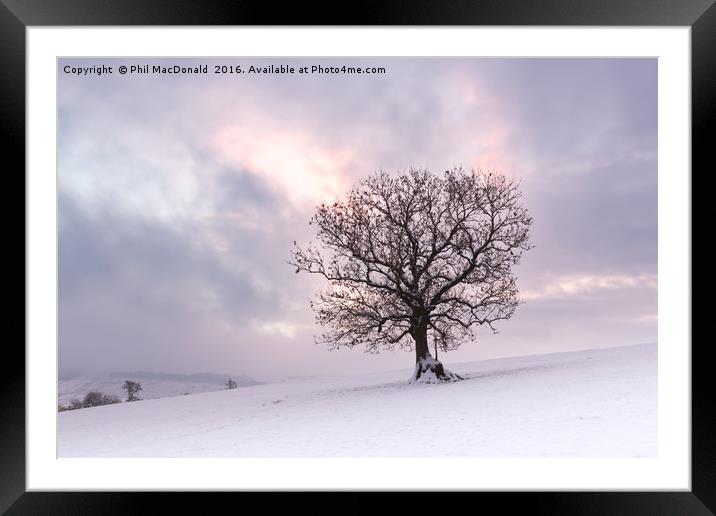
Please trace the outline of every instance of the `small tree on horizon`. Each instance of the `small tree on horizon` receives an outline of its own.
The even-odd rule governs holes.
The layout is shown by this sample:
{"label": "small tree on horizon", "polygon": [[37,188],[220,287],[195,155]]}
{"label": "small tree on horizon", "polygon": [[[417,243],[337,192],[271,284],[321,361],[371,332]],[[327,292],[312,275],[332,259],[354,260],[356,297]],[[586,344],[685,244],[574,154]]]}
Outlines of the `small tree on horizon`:
{"label": "small tree on horizon", "polygon": [[522,195],[517,182],[495,172],[466,171],[459,167],[437,175],[425,170],[410,170],[397,176],[379,172],[363,180],[340,201],[320,205],[309,224],[317,226],[317,236],[322,246],[294,247],[289,262],[297,271],[320,275],[328,281],[328,287],[311,302],[318,323],[327,329],[315,340],[332,348],[365,346],[366,351],[374,353],[397,346],[414,350],[416,363],[411,381],[449,381],[461,379],[430,355],[430,343],[444,352],[455,349],[465,340],[472,340],[474,327],[484,325],[496,332],[494,322],[511,318],[519,302],[516,280],[511,267],[519,262],[523,252],[530,249],[529,230],[532,220],[522,203]]}
{"label": "small tree on horizon", "polygon": [[225,386],[227,390],[236,389],[237,387],[237,382],[232,380],[230,377],[225,385]]}
{"label": "small tree on horizon", "polygon": [[127,392],[127,402],[136,401],[140,399],[135,394],[143,390],[142,389],[141,383],[129,380],[125,380],[124,384],[121,388]]}

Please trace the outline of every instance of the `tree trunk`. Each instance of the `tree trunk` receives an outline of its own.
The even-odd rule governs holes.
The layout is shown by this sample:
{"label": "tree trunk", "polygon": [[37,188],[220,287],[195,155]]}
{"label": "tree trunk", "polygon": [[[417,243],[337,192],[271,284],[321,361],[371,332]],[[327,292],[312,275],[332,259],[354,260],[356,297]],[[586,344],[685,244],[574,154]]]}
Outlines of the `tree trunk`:
{"label": "tree trunk", "polygon": [[461,380],[461,377],[449,371],[445,370],[441,362],[432,357],[429,351],[427,335],[427,326],[416,326],[412,333],[415,342],[416,360],[415,369],[410,381],[412,383],[440,383]]}

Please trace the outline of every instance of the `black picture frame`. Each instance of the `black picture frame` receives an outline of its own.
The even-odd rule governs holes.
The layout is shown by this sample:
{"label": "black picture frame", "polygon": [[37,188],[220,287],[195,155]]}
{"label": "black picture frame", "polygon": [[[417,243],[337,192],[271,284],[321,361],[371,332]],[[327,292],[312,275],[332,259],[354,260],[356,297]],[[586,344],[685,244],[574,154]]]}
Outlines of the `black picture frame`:
{"label": "black picture frame", "polygon": [[[571,0],[411,1],[368,1],[349,6],[296,3],[278,6],[270,2],[219,0],[0,0],[0,139],[6,146],[7,178],[18,178],[25,165],[25,28],[35,26],[172,25],[412,25],[691,26],[692,114],[692,183],[696,169],[703,176],[716,169],[712,154],[716,99],[716,6],[712,0]],[[501,511],[524,511],[533,514],[645,514],[692,515],[716,513],[716,410],[710,393],[711,363],[708,359],[709,339],[692,341],[692,490],[688,492],[599,492],[451,493],[449,498],[427,493],[412,493],[401,502],[403,510],[418,508],[430,512],[464,505],[483,511],[486,503],[499,505]],[[217,502],[236,503],[235,496],[244,497],[237,509],[250,507],[258,493],[211,493],[212,501],[205,500],[209,493],[131,493],[25,492],[25,352],[18,339],[7,339],[5,344],[3,386],[0,390],[0,511],[9,514],[129,514],[155,512],[151,506],[158,502],[168,511],[171,503],[184,511],[207,512]],[[272,500],[268,509],[280,500],[300,510],[335,512],[337,503],[347,512],[363,513],[378,510],[382,502],[371,499],[377,494],[349,493],[337,502],[331,493],[319,502],[306,500],[306,493],[288,493]],[[6,221],[14,221],[17,215],[6,207]],[[21,257],[25,271],[25,246]],[[10,199],[17,190],[8,189]]]}

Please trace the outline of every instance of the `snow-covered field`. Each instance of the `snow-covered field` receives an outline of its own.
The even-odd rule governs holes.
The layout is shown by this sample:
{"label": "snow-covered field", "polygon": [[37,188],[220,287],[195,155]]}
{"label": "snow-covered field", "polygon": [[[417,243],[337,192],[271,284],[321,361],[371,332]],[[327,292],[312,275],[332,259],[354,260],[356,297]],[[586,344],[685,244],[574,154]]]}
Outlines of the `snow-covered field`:
{"label": "snow-covered field", "polygon": [[407,385],[411,369],[354,376],[325,376],[205,393],[105,406],[58,413],[58,456],[63,457],[645,457],[657,455],[657,345],[636,346],[512,358],[459,364],[446,363],[447,368],[468,378],[458,383],[437,385]]}

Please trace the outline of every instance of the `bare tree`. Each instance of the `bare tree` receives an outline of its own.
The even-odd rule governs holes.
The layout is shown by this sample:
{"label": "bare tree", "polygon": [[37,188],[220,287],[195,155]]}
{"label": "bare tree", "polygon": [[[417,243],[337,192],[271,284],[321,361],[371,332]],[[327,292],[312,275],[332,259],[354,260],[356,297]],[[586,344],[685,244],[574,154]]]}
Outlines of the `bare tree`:
{"label": "bare tree", "polygon": [[449,381],[459,379],[430,354],[429,344],[444,352],[456,349],[465,339],[474,339],[473,328],[484,324],[496,333],[494,322],[511,318],[519,302],[516,281],[511,269],[530,247],[528,235],[532,219],[522,204],[522,194],[516,181],[494,172],[471,171],[455,168],[440,175],[413,169],[400,175],[374,174],[349,191],[345,199],[331,204],[320,204],[310,223],[316,226],[321,248],[311,244],[306,247],[294,246],[289,262],[297,270],[319,275],[328,280],[329,286],[311,302],[317,321],[327,329],[316,341],[332,348],[363,345],[370,352],[399,347],[414,348],[416,363],[412,381]]}
{"label": "bare tree", "polygon": [[130,402],[140,400],[136,395],[139,391],[142,391],[142,387],[140,383],[128,380],[126,380],[121,388],[127,392],[127,399],[126,401]]}

